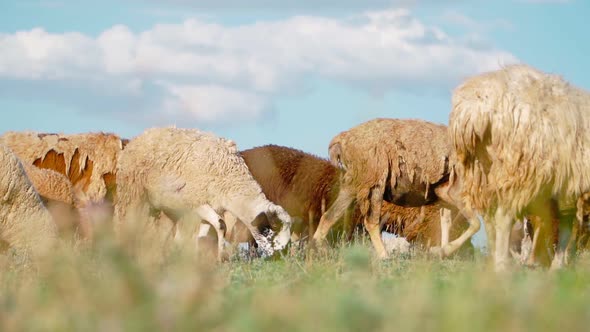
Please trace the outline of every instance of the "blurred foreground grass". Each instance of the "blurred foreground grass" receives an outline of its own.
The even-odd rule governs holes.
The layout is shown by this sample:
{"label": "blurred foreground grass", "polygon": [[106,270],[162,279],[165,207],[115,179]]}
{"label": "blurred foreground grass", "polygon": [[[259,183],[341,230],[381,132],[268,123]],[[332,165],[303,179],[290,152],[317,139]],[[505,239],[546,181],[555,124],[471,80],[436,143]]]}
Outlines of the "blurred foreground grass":
{"label": "blurred foreground grass", "polygon": [[475,259],[442,261],[413,254],[383,262],[374,259],[367,241],[334,249],[306,258],[301,253],[279,260],[232,261],[218,265],[204,262],[204,258],[172,251],[163,261],[132,258],[125,250],[107,240],[94,247],[74,250],[66,246],[36,264],[10,253],[0,257],[0,331],[240,331],[552,331],[561,330],[582,331],[590,328],[590,259],[580,258],[575,267],[556,273],[540,270],[521,270],[505,275],[492,274],[481,254],[476,254]]}

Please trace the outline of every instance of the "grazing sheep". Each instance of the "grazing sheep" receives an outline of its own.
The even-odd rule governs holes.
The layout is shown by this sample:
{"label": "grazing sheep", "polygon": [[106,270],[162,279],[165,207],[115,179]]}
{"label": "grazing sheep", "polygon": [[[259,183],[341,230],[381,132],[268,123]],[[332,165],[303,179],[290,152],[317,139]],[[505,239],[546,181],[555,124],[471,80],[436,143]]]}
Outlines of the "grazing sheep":
{"label": "grazing sheep", "polygon": [[[344,170],[341,183],[341,189],[335,202],[322,217],[314,236],[314,241],[322,241],[331,227],[353,201],[357,201],[365,227],[379,256],[383,258],[388,257],[380,235],[380,224],[381,206],[384,199],[399,205],[408,206],[419,206],[436,202],[439,198],[435,191],[440,186],[447,184],[449,177],[449,154],[450,150],[446,127],[418,120],[376,119],[364,123],[339,134],[332,139],[329,147],[330,161]],[[479,229],[479,221],[470,217],[468,230],[460,237],[449,244],[456,250]]]}
{"label": "grazing sheep", "polygon": [[549,225],[553,219],[559,221],[559,240],[552,266],[557,268],[563,264],[565,250],[575,214],[576,200],[590,188],[590,177],[586,164],[590,151],[590,135],[587,130],[590,125],[590,94],[570,85],[558,76],[547,74],[525,65],[512,65],[499,70],[479,75],[469,79],[454,90],[452,101],[449,131],[458,160],[456,168],[464,202],[467,208],[482,214],[487,229],[495,233],[494,256],[496,270],[503,270],[509,265],[509,238],[513,221],[527,215],[539,216],[542,225]]}
{"label": "grazing sheep", "polygon": [[339,189],[339,170],[324,159],[292,148],[274,145],[267,145],[242,151],[240,153],[254,178],[260,185],[265,196],[272,202],[283,207],[292,218],[294,222],[291,229],[294,239],[306,238],[306,234],[312,235],[319,222],[321,216],[337,197]]}
{"label": "grazing sheep", "polygon": [[57,229],[48,210],[44,206],[38,194],[29,180],[21,163],[12,151],[0,143],[0,164],[4,170],[0,174],[0,238],[4,245],[27,252],[31,252],[34,256],[43,254],[53,245],[57,235]]}
{"label": "grazing sheep", "polygon": [[21,160],[24,164],[36,166],[40,168],[51,169],[66,176],[75,188],[81,204],[89,202],[101,202],[106,198],[111,200],[115,187],[115,175],[117,158],[127,141],[113,134],[99,133],[76,134],[72,135],[58,134],[46,134],[31,132],[7,132],[0,137],[0,142],[8,146]]}
{"label": "grazing sheep", "polygon": [[69,235],[73,234],[77,232],[85,239],[88,235],[88,228],[85,222],[81,221],[77,210],[78,206],[78,202],[75,196],[71,182],[63,175],[55,171],[48,169],[44,169],[31,165],[23,165],[27,175],[45,205],[52,215],[53,219],[57,225],[60,234]]}
{"label": "grazing sheep", "polygon": [[[259,247],[268,254],[275,250],[281,250],[289,242],[291,219],[284,209],[268,201],[262,192],[260,187],[252,177],[234,142],[192,129],[166,128],[153,128],[146,131],[131,141],[120,155],[117,170],[117,179],[118,189],[115,208],[115,232],[120,234],[124,223],[147,223],[150,217],[162,212],[175,223],[182,218],[184,223],[192,219],[203,219],[214,227],[218,235],[218,254],[221,258],[224,240],[222,215],[227,211],[241,220],[251,232]],[[258,216],[269,218],[271,225],[275,225],[278,217],[282,228],[275,238],[272,247],[266,238],[259,233],[252,223]]]}
{"label": "grazing sheep", "polygon": [[[329,161],[293,148],[274,145],[267,145],[242,151],[241,154],[254,178],[260,185],[264,193],[269,200],[285,208],[294,221],[292,229],[292,240],[305,239],[307,233],[312,236],[319,223],[321,216],[332,204],[338,195],[340,183],[340,170],[333,165]],[[381,223],[386,230],[399,236],[406,237],[411,242],[420,244],[425,247],[440,246],[441,238],[440,215],[440,208],[447,207],[437,203],[421,207],[402,207],[383,201],[381,213]],[[241,230],[235,231],[233,219],[225,218],[227,229],[227,235],[230,240],[245,242],[249,240]],[[349,237],[353,227],[351,221],[355,222],[361,217],[360,210],[355,208],[351,219],[343,222]],[[462,233],[462,223],[455,223],[452,236]],[[339,238],[341,231],[333,234],[335,239]]]}

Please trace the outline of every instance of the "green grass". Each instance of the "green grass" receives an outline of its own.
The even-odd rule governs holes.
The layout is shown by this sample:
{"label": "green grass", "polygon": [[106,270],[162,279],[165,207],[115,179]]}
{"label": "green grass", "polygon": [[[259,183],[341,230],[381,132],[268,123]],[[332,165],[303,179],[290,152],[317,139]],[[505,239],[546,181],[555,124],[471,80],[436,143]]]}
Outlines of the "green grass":
{"label": "green grass", "polygon": [[307,258],[301,252],[278,260],[231,261],[223,264],[208,264],[203,257],[173,251],[163,260],[144,259],[130,255],[127,250],[104,240],[93,248],[75,249],[65,246],[35,264],[12,253],[0,257],[0,331],[146,331],[155,330],[178,331],[510,331],[586,331],[590,322],[590,259],[581,256],[575,267],[554,274],[544,270],[515,269],[512,273],[500,275],[492,273],[484,257],[476,252],[475,259],[439,261],[416,253],[382,262],[375,259],[367,241],[328,250]]}

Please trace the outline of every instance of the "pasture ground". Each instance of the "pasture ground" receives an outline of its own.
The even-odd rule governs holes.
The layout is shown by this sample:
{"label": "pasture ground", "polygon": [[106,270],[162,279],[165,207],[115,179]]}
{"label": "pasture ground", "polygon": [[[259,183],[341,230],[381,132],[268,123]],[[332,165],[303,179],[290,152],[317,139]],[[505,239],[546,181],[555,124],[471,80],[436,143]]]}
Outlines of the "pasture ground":
{"label": "pasture ground", "polygon": [[38,263],[31,263],[25,258],[9,253],[0,257],[0,331],[343,331],[587,331],[590,323],[590,257],[580,256],[575,267],[554,273],[544,270],[518,269],[506,275],[492,274],[484,256],[478,253],[470,260],[438,260],[416,253],[381,262],[373,258],[370,243],[363,239],[351,244],[319,252],[311,258],[300,253],[278,260],[231,261],[218,265],[203,262],[203,258],[172,252],[163,261],[145,260],[130,257],[127,250],[107,240],[101,240],[91,248],[72,248],[66,245]]}

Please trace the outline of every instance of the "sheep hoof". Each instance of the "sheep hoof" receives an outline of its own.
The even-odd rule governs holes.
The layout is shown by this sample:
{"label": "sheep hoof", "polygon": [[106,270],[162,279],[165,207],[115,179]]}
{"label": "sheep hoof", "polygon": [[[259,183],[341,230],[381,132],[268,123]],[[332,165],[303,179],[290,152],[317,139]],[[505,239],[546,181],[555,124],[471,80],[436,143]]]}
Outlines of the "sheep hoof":
{"label": "sheep hoof", "polygon": [[519,253],[512,249],[510,249],[510,253],[513,259],[517,262],[523,265],[525,264],[525,262],[521,253]]}
{"label": "sheep hoof", "polygon": [[306,255],[310,257],[312,257],[321,253],[326,253],[328,248],[328,242],[324,240],[320,240],[312,239],[308,244],[306,250]]}
{"label": "sheep hoof", "polygon": [[565,265],[564,260],[565,262],[565,258],[563,253],[556,253],[551,263],[550,270],[551,271],[557,271],[563,269]]}
{"label": "sheep hoof", "polygon": [[496,262],[495,267],[495,272],[498,273],[507,273],[511,271],[511,265],[509,261],[507,260],[502,261]]}

